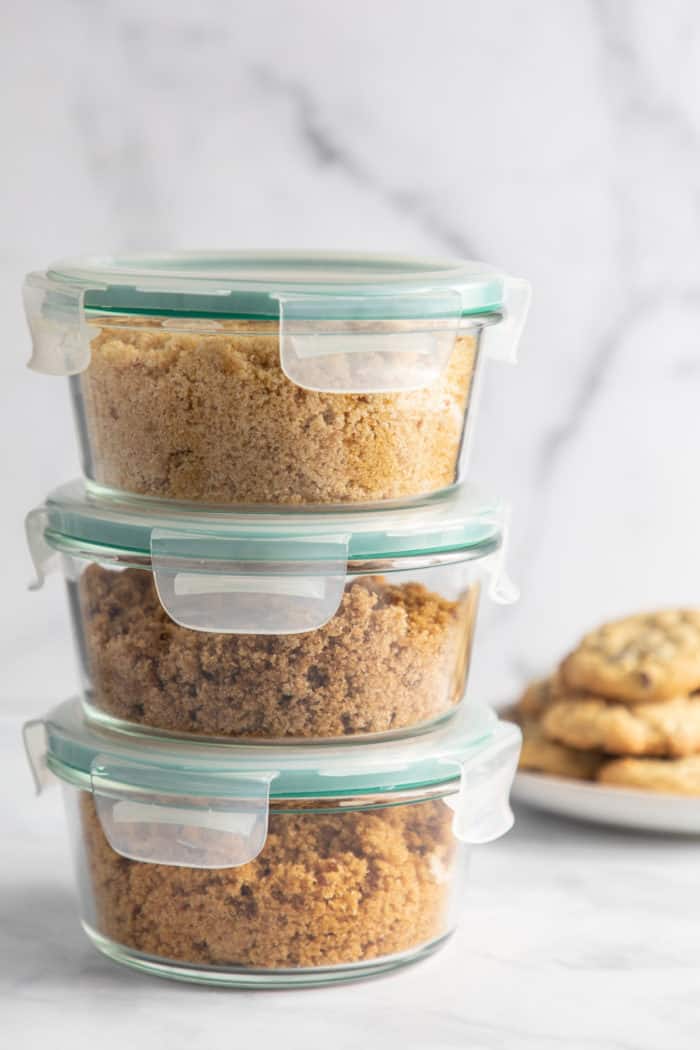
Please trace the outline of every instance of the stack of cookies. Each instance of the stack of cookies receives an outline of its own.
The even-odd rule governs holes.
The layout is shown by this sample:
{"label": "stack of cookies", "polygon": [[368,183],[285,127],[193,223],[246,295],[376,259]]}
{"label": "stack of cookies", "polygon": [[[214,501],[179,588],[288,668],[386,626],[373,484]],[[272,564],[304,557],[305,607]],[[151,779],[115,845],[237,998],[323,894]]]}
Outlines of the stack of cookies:
{"label": "stack of cookies", "polygon": [[524,741],[520,769],[620,786],[689,795],[700,795],[700,609],[677,609],[636,615],[603,625],[585,636],[551,677],[531,683],[510,714],[523,730]]}

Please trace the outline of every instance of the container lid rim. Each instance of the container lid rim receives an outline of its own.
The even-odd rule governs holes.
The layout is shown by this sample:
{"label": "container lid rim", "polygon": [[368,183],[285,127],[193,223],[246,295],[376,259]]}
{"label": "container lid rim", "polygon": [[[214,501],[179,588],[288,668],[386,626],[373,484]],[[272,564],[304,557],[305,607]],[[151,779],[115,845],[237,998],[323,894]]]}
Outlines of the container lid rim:
{"label": "container lid rim", "polygon": [[85,292],[85,310],[155,312],[160,308],[174,313],[269,318],[280,316],[280,302],[289,296],[308,300],[308,317],[323,316],[324,300],[350,297],[356,302],[352,314],[356,316],[357,300],[365,300],[364,316],[391,317],[439,316],[445,313],[445,293],[457,294],[458,312],[465,316],[501,310],[504,300],[507,275],[486,263],[452,258],[429,258],[371,253],[332,252],[176,251],[151,254],[98,255],[57,260],[45,272],[56,288],[64,287],[69,293]]}
{"label": "container lid rim", "polygon": [[183,796],[214,795],[222,797],[237,793],[240,778],[268,778],[271,800],[348,798],[390,794],[457,783],[462,769],[477,761],[497,737],[509,741],[518,737],[517,727],[500,721],[491,709],[473,704],[459,712],[452,720],[416,736],[372,741],[316,742],[287,744],[260,742],[223,742],[169,737],[94,726],[85,719],[79,699],[62,702],[41,720],[45,728],[47,765],[60,779],[76,787],[90,789],[94,762],[107,760],[112,769],[121,770],[118,788],[129,787],[129,777],[137,787],[146,782],[154,792],[163,784],[172,795],[172,783],[182,784]]}
{"label": "container lid rim", "polygon": [[182,504],[124,496],[107,499],[92,495],[82,479],[67,483],[50,493],[45,503],[29,515],[41,515],[45,541],[54,549],[85,548],[89,554],[98,548],[117,553],[150,556],[153,530],[164,529],[182,540],[173,544],[173,554],[187,557],[188,537],[197,538],[197,557],[207,556],[207,541],[211,541],[212,558],[222,549],[222,542],[275,541],[269,548],[276,560],[285,560],[285,548],[289,547],[289,557],[298,557],[298,539],[343,538],[348,562],[430,557],[463,552],[466,559],[486,557],[501,546],[508,511],[505,503],[484,497],[472,485],[455,486],[450,492],[386,508],[345,506],[294,511],[283,506],[264,508]]}

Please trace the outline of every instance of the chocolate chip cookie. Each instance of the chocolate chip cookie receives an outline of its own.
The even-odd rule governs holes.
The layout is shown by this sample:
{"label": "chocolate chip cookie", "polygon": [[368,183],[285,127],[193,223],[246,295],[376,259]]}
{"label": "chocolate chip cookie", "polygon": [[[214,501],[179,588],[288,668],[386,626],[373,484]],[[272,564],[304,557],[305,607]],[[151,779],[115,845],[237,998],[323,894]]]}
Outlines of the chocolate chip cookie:
{"label": "chocolate chip cookie", "polygon": [[541,678],[533,681],[527,686],[511,712],[511,717],[520,723],[525,720],[538,719],[550,701],[551,691],[551,678]]}
{"label": "chocolate chip cookie", "polygon": [[634,703],[669,700],[686,695],[700,688],[700,609],[678,609],[631,616],[602,626],[586,635],[578,646],[564,661],[561,667],[562,680],[568,688]]}
{"label": "chocolate chip cookie", "polygon": [[523,740],[519,766],[521,770],[539,772],[567,778],[589,780],[594,779],[597,771],[603,761],[603,757],[598,753],[573,749],[546,737],[539,723],[532,719],[520,721],[523,736]]}
{"label": "chocolate chip cookie", "polygon": [[598,772],[597,780],[603,784],[690,796],[700,796],[700,754],[687,757],[674,759],[634,758],[622,758],[605,763]]}
{"label": "chocolate chip cookie", "polygon": [[568,699],[559,699],[546,708],[542,716],[541,724],[544,737],[568,747],[585,751],[593,749],[610,754],[638,756],[642,755],[680,757],[700,753],[700,697],[681,697],[660,702],[631,705],[588,695],[575,695]]}

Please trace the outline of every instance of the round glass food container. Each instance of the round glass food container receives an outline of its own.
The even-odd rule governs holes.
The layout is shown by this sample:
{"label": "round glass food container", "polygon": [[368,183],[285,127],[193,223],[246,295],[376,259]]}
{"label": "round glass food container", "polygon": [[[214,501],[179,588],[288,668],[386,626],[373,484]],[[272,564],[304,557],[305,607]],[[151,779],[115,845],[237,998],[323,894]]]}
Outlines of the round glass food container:
{"label": "round glass food container", "polygon": [[159,256],[98,257],[55,263],[47,272],[29,274],[25,284],[25,306],[33,340],[32,369],[69,377],[85,474],[97,492],[106,489],[175,500],[228,504],[368,504],[407,500],[445,489],[464,478],[478,384],[479,362],[484,352],[513,359],[528,307],[530,286],[481,263],[331,254],[213,254],[175,253]]}
{"label": "round glass food container", "polygon": [[64,783],[69,827],[76,858],[82,923],[95,946],[113,959],[149,973],[203,983],[253,988],[319,985],[371,976],[416,960],[435,950],[453,931],[464,896],[469,846],[495,840],[512,825],[508,795],[519,752],[519,731],[482,709],[411,741],[302,746],[223,744],[143,738],[91,726],[82,716],[79,703],[72,700],[25,728],[25,741],[39,789],[55,775]]}
{"label": "round glass food container", "polygon": [[166,511],[169,505],[95,500],[79,481],[61,488],[28,517],[28,534],[40,580],[49,566],[60,563],[66,579],[88,715],[110,725],[226,738],[321,739],[413,733],[453,713],[464,695],[481,583],[486,578],[496,599],[506,601],[516,596],[502,568],[504,511],[463,489],[425,501],[422,508],[318,513]]}

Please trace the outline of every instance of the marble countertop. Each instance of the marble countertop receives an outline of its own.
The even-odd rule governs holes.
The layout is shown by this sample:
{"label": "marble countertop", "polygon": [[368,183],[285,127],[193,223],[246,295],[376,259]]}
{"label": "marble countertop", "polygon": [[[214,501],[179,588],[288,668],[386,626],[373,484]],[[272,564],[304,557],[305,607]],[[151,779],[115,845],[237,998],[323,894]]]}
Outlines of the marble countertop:
{"label": "marble countertop", "polygon": [[332,989],[252,993],[198,988],[140,976],[101,957],[90,947],[79,926],[60,790],[52,790],[36,800],[19,741],[20,705],[0,717],[0,764],[9,787],[2,800],[5,862],[0,868],[0,993],[3,1045],[68,1050],[95,1039],[102,1050],[123,1050],[123,1046],[177,1050],[215,1050],[251,1044],[263,1050],[282,1044],[289,1050],[411,1047],[423,1050],[549,1050],[695,1050],[700,1029],[698,853],[697,841],[629,833],[561,821],[520,808],[515,829],[501,841],[474,851],[470,886],[459,931],[442,952],[395,975]]}

